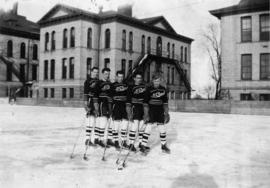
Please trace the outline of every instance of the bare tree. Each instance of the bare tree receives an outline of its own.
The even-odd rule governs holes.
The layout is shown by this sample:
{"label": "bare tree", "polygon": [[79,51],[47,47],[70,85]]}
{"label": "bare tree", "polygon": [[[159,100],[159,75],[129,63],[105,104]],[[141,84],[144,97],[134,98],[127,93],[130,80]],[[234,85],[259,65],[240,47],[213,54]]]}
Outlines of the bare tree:
{"label": "bare tree", "polygon": [[215,100],[220,99],[221,91],[221,55],[220,42],[219,25],[217,24],[210,24],[207,26],[207,30],[204,32],[203,33],[203,37],[205,40],[204,46],[209,56],[209,58],[211,65],[212,70],[211,74],[211,78],[215,81]]}
{"label": "bare tree", "polygon": [[212,96],[215,94],[216,95],[215,91],[216,91],[215,87],[212,85],[211,84],[207,85],[207,86],[203,88],[203,91],[206,95],[208,100],[211,99],[216,98]]}

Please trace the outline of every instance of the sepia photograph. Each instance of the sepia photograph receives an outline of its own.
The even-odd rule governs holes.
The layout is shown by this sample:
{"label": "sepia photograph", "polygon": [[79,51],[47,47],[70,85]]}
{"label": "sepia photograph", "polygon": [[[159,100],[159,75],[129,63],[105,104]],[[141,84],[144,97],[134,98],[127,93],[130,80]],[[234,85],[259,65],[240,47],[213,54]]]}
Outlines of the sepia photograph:
{"label": "sepia photograph", "polygon": [[18,0],[0,0],[0,188],[270,188],[270,0]]}

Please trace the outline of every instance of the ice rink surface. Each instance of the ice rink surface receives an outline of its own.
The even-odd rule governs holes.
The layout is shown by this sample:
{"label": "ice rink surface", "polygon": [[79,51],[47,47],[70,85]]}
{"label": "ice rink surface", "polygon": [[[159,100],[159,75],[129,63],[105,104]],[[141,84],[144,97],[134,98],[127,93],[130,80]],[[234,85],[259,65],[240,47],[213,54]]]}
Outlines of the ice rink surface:
{"label": "ice rink surface", "polygon": [[90,148],[88,153],[89,161],[82,160],[82,155],[84,151],[84,145],[85,133],[83,132],[78,142],[74,159],[69,158],[73,145],[80,130],[84,117],[84,109],[75,108],[37,107],[0,104],[0,188],[7,188],[77,188],[114,187],[139,188],[144,187],[159,188],[270,188],[270,117],[262,116],[186,113],[175,112],[171,113],[171,121],[167,126],[168,144],[171,150],[171,155],[161,153],[158,129],[154,127],[149,143],[152,149],[148,156],[142,156],[139,152],[131,155],[124,170],[118,171],[115,163],[117,152],[112,148],[108,149],[106,162],[101,161],[103,149],[99,148]]}

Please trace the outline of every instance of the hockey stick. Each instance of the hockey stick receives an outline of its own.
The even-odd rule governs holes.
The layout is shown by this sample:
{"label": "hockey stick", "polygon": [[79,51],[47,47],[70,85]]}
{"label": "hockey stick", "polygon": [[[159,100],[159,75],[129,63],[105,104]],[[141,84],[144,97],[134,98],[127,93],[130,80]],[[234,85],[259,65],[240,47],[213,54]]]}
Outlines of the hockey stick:
{"label": "hockey stick", "polygon": [[70,155],[70,159],[73,159],[74,157],[74,152],[77,145],[77,144],[82,132],[84,123],[81,123],[81,124],[80,128],[79,133],[76,138],[75,143],[74,143],[72,151]]}
{"label": "hockey stick", "polygon": [[[129,154],[130,156],[131,151],[131,147],[130,147],[127,154],[125,155],[122,163],[119,167],[118,165],[118,170],[122,170],[125,166],[126,168],[126,162],[128,158]],[[134,141],[134,145],[137,139],[139,134],[138,133],[137,131],[136,136]],[[139,123],[138,125],[138,131],[139,129]]]}
{"label": "hockey stick", "polygon": [[[121,142],[120,146],[121,146],[117,156],[116,164],[119,164],[119,159],[120,161],[121,154],[124,148],[123,146],[124,140],[125,139],[121,140]],[[129,130],[129,125],[131,121],[128,121],[128,124],[127,129],[125,135],[126,139],[127,138]]]}
{"label": "hockey stick", "polygon": [[[102,161],[106,161],[105,156],[107,148],[107,140],[105,146],[102,157]],[[109,128],[111,124],[111,119],[112,119],[110,116],[109,122],[107,128]],[[108,134],[107,132],[107,136],[108,138]]]}

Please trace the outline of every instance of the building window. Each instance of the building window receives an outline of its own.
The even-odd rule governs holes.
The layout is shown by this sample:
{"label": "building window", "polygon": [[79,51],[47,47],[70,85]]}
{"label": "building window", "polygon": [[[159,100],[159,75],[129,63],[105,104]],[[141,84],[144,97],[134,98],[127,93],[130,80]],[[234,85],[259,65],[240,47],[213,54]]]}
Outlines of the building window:
{"label": "building window", "polygon": [[151,37],[148,37],[147,40],[147,53],[150,54],[151,54]]}
{"label": "building window", "polygon": [[133,50],[133,32],[129,32],[129,51],[132,52]]}
{"label": "building window", "polygon": [[270,80],[270,53],[266,54],[260,54],[260,79],[263,80]]}
{"label": "building window", "polygon": [[69,60],[69,77],[70,79],[74,79],[74,59],[72,56]]}
{"label": "building window", "polygon": [[7,67],[6,80],[7,81],[12,81],[12,64],[8,64]]}
{"label": "building window", "polygon": [[13,43],[10,39],[7,43],[7,57],[13,57]]}
{"label": "building window", "polygon": [[48,98],[48,88],[44,88],[44,98]]}
{"label": "building window", "polygon": [[68,36],[67,31],[68,33],[67,29],[64,29],[63,32],[63,48],[67,48],[68,41],[68,37],[67,34]]}
{"label": "building window", "polygon": [[270,94],[260,94],[259,97],[260,101],[270,101]]}
{"label": "building window", "polygon": [[70,98],[74,98],[74,88],[69,88],[69,96]]}
{"label": "building window", "polygon": [[62,88],[62,98],[66,98],[66,88]]}
{"label": "building window", "polygon": [[25,64],[20,64],[20,75],[21,79],[25,81]]}
{"label": "building window", "polygon": [[67,60],[68,59],[64,58],[62,60],[62,79],[66,79],[67,77]]}
{"label": "building window", "polygon": [[104,61],[104,68],[110,68],[110,59],[109,58],[105,58]]}
{"label": "building window", "polygon": [[263,41],[269,41],[270,37],[270,25],[269,14],[263,14],[265,15],[260,15],[260,40]]}
{"label": "building window", "polygon": [[185,47],[184,50],[184,62],[188,63],[187,62],[187,47]]}
{"label": "building window", "polygon": [[73,26],[70,31],[70,47],[75,47],[75,29]]}
{"label": "building window", "polygon": [[89,78],[90,78],[92,65],[92,58],[87,58],[87,66],[86,64],[87,70],[86,68],[87,72],[86,70],[87,74],[86,77]]}
{"label": "building window", "polygon": [[37,64],[32,64],[32,80],[37,80]]}
{"label": "building window", "polygon": [[168,65],[167,72],[167,84],[170,84],[170,67]]}
{"label": "building window", "polygon": [[249,16],[247,17],[242,17],[241,20],[241,41],[244,42],[248,42],[252,41],[252,26],[251,17]]}
{"label": "building window", "polygon": [[124,73],[125,75],[126,73],[126,61],[127,60],[123,59],[121,61],[121,69]]}
{"label": "building window", "polygon": [[110,29],[106,29],[105,32],[105,49],[109,49],[110,47],[110,37],[111,39],[110,34]]}
{"label": "building window", "polygon": [[20,58],[25,58],[25,51],[26,53],[25,43],[21,43],[20,50]]}
{"label": "building window", "polygon": [[159,56],[162,56],[162,40],[160,36],[157,38],[156,54]]}
{"label": "building window", "polygon": [[172,84],[174,84],[174,80],[175,72],[175,68],[174,67],[170,70],[172,71],[171,76],[172,76],[171,83]]}
{"label": "building window", "polygon": [[88,28],[87,33],[87,48],[91,49],[92,47],[92,28]]}
{"label": "building window", "polygon": [[47,80],[48,78],[48,60],[45,60],[44,63],[44,80]]}
{"label": "building window", "polygon": [[126,30],[123,30],[122,33],[122,50],[125,51],[126,51]]}
{"label": "building window", "polygon": [[133,62],[132,60],[129,60],[128,67],[128,73],[131,73],[132,72],[132,68]]}
{"label": "building window", "polygon": [[39,45],[35,44],[33,46],[33,60],[37,60],[38,58],[38,46]]}
{"label": "building window", "polygon": [[146,36],[142,35],[141,42],[141,53],[144,54],[145,52],[145,37]]}
{"label": "building window", "polygon": [[175,56],[175,44],[172,44],[172,57],[174,60]]}
{"label": "building window", "polygon": [[180,61],[183,62],[183,46],[181,46],[180,51]]}
{"label": "building window", "polygon": [[171,99],[174,100],[175,98],[175,92],[173,90],[171,93]]}
{"label": "building window", "polygon": [[46,52],[47,50],[48,52],[49,38],[49,34],[47,31],[45,34],[45,48],[44,46]]}
{"label": "building window", "polygon": [[54,30],[51,34],[51,49],[52,51],[55,50],[55,32]]}
{"label": "building window", "polygon": [[240,99],[241,101],[245,101],[252,100],[252,97],[250,93],[246,94],[240,94]]}
{"label": "building window", "polygon": [[167,57],[170,58],[170,43],[168,41],[167,46]]}
{"label": "building window", "polygon": [[55,94],[55,90],[56,89],[52,88],[50,90],[50,97],[53,98],[54,98]]}
{"label": "building window", "polygon": [[241,79],[244,80],[251,80],[252,78],[252,55],[250,54],[245,54],[241,56]]}
{"label": "building window", "polygon": [[147,75],[146,80],[148,82],[150,82],[151,73],[150,70],[150,64],[149,62],[146,66],[146,75],[147,73],[146,77]]}
{"label": "building window", "polygon": [[55,79],[55,60],[53,59],[51,60],[50,71],[50,79],[53,80]]}

